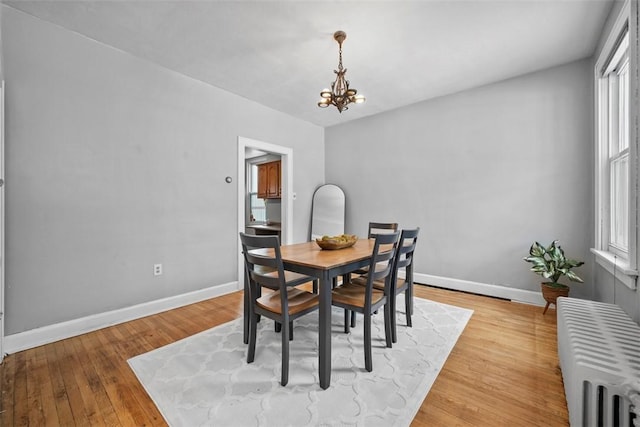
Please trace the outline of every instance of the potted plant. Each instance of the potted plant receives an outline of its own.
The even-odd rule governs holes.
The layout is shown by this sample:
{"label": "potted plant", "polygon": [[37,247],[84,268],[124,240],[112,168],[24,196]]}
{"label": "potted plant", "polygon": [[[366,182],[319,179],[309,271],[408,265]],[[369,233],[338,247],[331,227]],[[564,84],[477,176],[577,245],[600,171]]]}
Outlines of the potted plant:
{"label": "potted plant", "polygon": [[571,281],[582,283],[584,281],[571,270],[580,266],[585,262],[567,258],[558,240],[554,240],[547,248],[536,242],[530,247],[529,256],[523,258],[523,260],[533,264],[530,270],[549,280],[541,283],[542,293],[544,298],[547,303],[543,313],[544,315],[551,303],[556,304],[556,301],[559,296],[568,296],[569,292],[569,287],[565,284],[559,283],[560,277],[565,276]]}

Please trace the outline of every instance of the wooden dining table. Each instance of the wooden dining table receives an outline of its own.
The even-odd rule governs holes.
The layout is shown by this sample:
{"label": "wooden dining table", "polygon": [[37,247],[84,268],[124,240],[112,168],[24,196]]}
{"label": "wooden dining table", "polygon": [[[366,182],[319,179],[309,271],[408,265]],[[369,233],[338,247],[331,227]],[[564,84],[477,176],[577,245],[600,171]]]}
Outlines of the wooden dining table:
{"label": "wooden dining table", "polygon": [[331,374],[331,318],[332,306],[331,302],[332,296],[331,292],[334,279],[363,267],[369,265],[376,239],[358,239],[352,247],[335,250],[322,250],[315,241],[281,246],[281,254],[285,270],[291,271],[315,277],[319,280],[319,381],[321,389],[326,389],[330,386]]}

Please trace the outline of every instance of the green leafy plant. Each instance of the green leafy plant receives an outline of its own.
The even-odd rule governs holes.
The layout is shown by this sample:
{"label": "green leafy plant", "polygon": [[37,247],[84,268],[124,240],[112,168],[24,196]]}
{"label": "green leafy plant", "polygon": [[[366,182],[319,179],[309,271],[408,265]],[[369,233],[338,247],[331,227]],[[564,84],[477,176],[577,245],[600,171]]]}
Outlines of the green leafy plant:
{"label": "green leafy plant", "polygon": [[533,264],[530,270],[549,280],[546,284],[552,287],[565,287],[567,286],[558,282],[561,277],[566,276],[570,281],[583,283],[583,280],[572,271],[572,269],[581,266],[584,262],[567,258],[559,244],[559,240],[554,240],[547,248],[536,242],[531,246],[529,253],[531,255],[522,259]]}

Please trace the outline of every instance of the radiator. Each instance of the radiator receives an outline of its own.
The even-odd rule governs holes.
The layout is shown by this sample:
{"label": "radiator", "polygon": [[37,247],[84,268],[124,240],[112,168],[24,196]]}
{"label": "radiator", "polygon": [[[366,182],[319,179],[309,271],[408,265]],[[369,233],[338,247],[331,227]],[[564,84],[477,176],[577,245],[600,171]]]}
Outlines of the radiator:
{"label": "radiator", "polygon": [[564,384],[571,427],[587,426],[628,427],[640,424],[636,414],[640,408],[635,408],[631,401],[637,401],[640,393],[637,384],[640,384],[640,327],[621,309],[616,305],[572,298],[560,297],[557,302],[558,353]]}

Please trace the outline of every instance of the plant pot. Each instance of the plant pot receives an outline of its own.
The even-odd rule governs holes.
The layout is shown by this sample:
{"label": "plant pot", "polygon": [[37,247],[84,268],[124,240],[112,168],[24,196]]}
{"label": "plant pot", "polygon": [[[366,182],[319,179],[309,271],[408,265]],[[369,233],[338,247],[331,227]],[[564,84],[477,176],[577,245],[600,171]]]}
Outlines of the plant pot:
{"label": "plant pot", "polygon": [[566,297],[569,295],[569,287],[565,285],[557,285],[552,286],[545,282],[541,284],[542,293],[543,297],[547,303],[543,312],[545,314],[550,304],[556,305],[556,301],[559,296]]}

